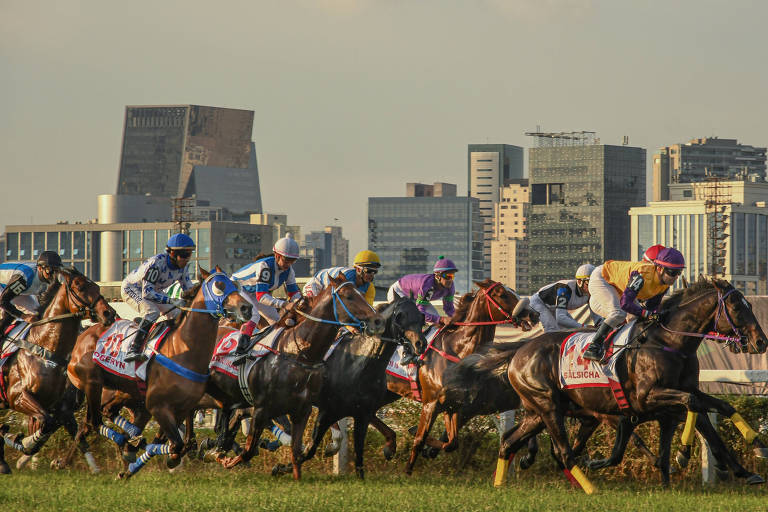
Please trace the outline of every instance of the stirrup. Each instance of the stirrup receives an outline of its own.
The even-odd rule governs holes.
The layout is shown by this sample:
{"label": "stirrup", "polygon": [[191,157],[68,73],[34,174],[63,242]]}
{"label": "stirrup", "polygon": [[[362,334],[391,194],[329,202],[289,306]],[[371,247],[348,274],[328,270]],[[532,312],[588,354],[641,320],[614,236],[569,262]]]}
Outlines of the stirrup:
{"label": "stirrup", "polygon": [[148,359],[146,355],[142,352],[137,352],[129,351],[126,355],[124,359],[125,362],[131,362],[136,361],[143,362]]}
{"label": "stirrup", "polygon": [[604,349],[602,347],[595,344],[590,344],[587,349],[582,356],[584,359],[599,362],[603,360],[605,353]]}
{"label": "stirrup", "polygon": [[239,366],[243,364],[246,360],[248,357],[248,352],[244,352],[246,353],[238,354],[233,354],[233,358],[232,363],[235,366]]}

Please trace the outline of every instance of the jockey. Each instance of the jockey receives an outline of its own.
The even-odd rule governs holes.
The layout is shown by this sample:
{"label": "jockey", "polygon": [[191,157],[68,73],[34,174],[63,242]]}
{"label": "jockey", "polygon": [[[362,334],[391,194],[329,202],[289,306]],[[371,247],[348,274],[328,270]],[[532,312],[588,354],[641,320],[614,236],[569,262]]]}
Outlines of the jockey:
{"label": "jockey", "polygon": [[660,251],[653,263],[621,261],[608,261],[594,270],[589,283],[590,308],[605,319],[598,329],[591,343],[583,355],[585,359],[598,361],[602,360],[604,350],[603,343],[607,335],[624,321],[627,314],[658,321],[659,317],[656,311],[665,293],[685,268],[685,260],[682,254],[676,249],[669,247]]}
{"label": "jockey", "polygon": [[169,238],[165,251],[149,258],[126,276],[121,285],[121,294],[124,301],[136,309],[142,317],[136,333],[131,341],[125,361],[140,361],[147,359],[142,352],[142,347],[150,328],[162,313],[168,318],[176,317],[181,311],[179,307],[185,305],[186,301],[181,298],[173,299],[161,291],[178,282],[184,292],[190,290],[193,285],[186,267],[195,248],[193,239],[184,233],[177,233]]}
{"label": "jockey", "polygon": [[19,308],[31,314],[36,314],[42,302],[38,299],[54,281],[54,271],[62,266],[62,262],[58,254],[53,251],[43,251],[38,258],[37,262],[7,262],[0,264],[0,335],[1,340],[5,335],[5,331],[15,318],[21,318],[24,314]]}
{"label": "jockey", "polygon": [[336,278],[341,274],[345,277],[347,281],[354,282],[357,289],[365,298],[370,305],[373,305],[375,294],[375,288],[373,284],[374,277],[381,265],[378,255],[374,251],[366,250],[362,250],[354,257],[353,268],[345,267],[334,267],[317,272],[306,284],[303,289],[303,294],[308,297],[319,295],[324,288],[329,284],[331,277]]}
{"label": "jockey", "polygon": [[530,307],[539,313],[539,319],[545,332],[572,329],[577,329],[585,327],[573,318],[569,312],[588,304],[590,296],[588,288],[590,276],[595,267],[590,264],[583,264],[576,270],[575,279],[558,281],[543,287],[530,297]]}
{"label": "jockey", "polygon": [[250,338],[258,324],[259,316],[264,317],[270,325],[276,323],[280,317],[278,309],[282,308],[286,311],[290,311],[293,307],[294,303],[273,297],[270,292],[284,285],[288,298],[301,297],[292,266],[299,256],[299,246],[289,232],[285,237],[278,240],[273,247],[273,254],[259,259],[243,267],[232,275],[232,279],[241,287],[241,295],[254,306],[251,319],[241,327],[241,332],[236,349],[233,353],[235,366],[244,362],[246,350],[250,343]]}
{"label": "jockey", "polygon": [[650,247],[644,252],[643,257],[643,261],[652,263],[658,256],[659,252],[666,247],[660,244],[657,244]]}
{"label": "jockey", "polygon": [[[429,323],[440,323],[448,326],[455,311],[453,300],[455,292],[453,281],[455,274],[458,270],[455,264],[449,259],[440,256],[435,265],[432,274],[412,274],[404,276],[390,286],[387,296],[388,303],[394,301],[397,296],[415,299],[418,308],[425,316],[425,321]],[[430,300],[443,298],[443,308],[447,316],[440,316],[436,309],[431,305]]]}

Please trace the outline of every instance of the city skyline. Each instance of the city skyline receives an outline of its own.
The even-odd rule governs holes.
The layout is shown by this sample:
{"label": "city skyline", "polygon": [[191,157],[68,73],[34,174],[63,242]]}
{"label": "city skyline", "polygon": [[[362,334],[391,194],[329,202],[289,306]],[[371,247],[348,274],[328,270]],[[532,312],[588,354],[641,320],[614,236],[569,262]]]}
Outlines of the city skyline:
{"label": "city skyline", "polygon": [[264,212],[285,213],[306,232],[334,224],[342,225],[353,255],[367,243],[367,197],[401,195],[403,182],[459,182],[459,195],[465,195],[467,144],[499,143],[533,147],[525,131],[595,130],[603,143],[620,145],[624,135],[651,155],[663,146],[714,135],[754,146],[768,146],[768,109],[760,99],[768,83],[766,68],[745,63],[761,62],[767,39],[760,23],[768,9],[763,3],[653,2],[643,6],[619,2],[487,2],[399,2],[341,1],[228,4],[211,5],[194,1],[182,12],[169,5],[138,2],[116,8],[108,3],[83,1],[40,6],[9,2],[0,7],[0,59],[9,76],[2,84],[0,130],[0,176],[7,191],[0,201],[0,225],[58,222],[95,218],[94,196],[116,191],[125,105],[198,104],[256,111],[252,136],[258,153]]}

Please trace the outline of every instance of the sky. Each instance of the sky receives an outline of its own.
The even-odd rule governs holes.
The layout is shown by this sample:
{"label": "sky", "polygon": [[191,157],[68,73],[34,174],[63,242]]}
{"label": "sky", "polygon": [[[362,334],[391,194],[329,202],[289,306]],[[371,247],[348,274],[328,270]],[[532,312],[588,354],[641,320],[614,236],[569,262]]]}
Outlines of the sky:
{"label": "sky", "polygon": [[468,143],[505,143],[531,147],[526,131],[595,131],[604,144],[620,144],[626,134],[631,145],[646,148],[648,164],[657,148],[698,137],[719,136],[758,146],[768,146],[768,30],[768,1],[483,0],[277,0],[156,2],[95,0],[43,2],[0,0],[0,225],[83,221],[97,217],[96,195],[116,192],[125,105],[194,104],[253,110],[255,140],[265,212],[286,214],[306,232],[331,224],[342,225],[352,253],[367,246],[367,197],[404,195],[406,181],[458,183],[460,194],[466,194]]}

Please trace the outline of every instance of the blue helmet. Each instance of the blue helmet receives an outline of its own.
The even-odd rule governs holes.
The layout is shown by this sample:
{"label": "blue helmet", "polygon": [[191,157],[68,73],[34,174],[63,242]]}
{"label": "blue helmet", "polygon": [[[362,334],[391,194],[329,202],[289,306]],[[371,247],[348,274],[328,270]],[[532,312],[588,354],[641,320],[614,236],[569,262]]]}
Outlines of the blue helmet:
{"label": "blue helmet", "polygon": [[450,271],[456,272],[458,269],[454,263],[450,259],[443,257],[445,256],[440,256],[433,268],[433,272],[438,273]]}
{"label": "blue helmet", "polygon": [[166,245],[167,249],[174,250],[193,249],[196,247],[194,242],[191,237],[183,233],[177,233],[170,237]]}

